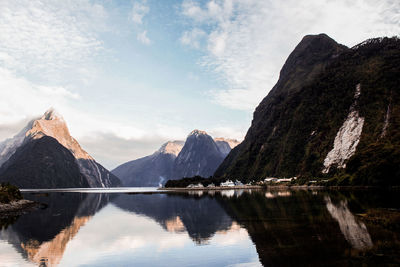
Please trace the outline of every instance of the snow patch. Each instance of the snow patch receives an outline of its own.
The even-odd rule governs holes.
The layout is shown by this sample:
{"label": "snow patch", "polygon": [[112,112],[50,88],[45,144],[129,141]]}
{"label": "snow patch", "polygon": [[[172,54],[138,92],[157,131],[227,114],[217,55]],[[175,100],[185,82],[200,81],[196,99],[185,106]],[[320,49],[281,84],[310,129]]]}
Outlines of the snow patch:
{"label": "snow patch", "polygon": [[346,166],[345,162],[355,153],[358,144],[360,140],[361,135],[364,123],[364,118],[359,116],[358,110],[356,109],[358,104],[358,99],[361,93],[361,85],[357,84],[355,93],[354,97],[354,101],[350,108],[350,111],[345,121],[339,130],[335,138],[334,142],[334,146],[332,150],[328,153],[324,161],[324,166],[323,173],[328,173],[331,167],[336,164],[338,168],[345,168]]}

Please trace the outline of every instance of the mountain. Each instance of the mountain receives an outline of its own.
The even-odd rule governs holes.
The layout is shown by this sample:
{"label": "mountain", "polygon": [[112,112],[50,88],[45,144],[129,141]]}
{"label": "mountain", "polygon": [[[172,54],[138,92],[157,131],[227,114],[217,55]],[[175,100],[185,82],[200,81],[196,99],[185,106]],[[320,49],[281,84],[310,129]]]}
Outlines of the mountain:
{"label": "mountain", "polygon": [[162,145],[160,149],[151,155],[138,159],[127,162],[119,166],[112,171],[113,174],[120,178],[124,186],[140,187],[141,186],[158,186],[166,182],[172,175],[172,170],[175,159],[183,147],[184,141],[170,141]]}
{"label": "mountain", "polygon": [[81,173],[74,157],[70,151],[64,147],[55,139],[51,137],[45,136],[27,143],[16,149],[16,151],[0,170],[0,181],[9,181],[16,186],[24,188],[50,188],[73,187],[89,187],[88,182]]}
{"label": "mountain", "polygon": [[396,38],[380,38],[370,39],[352,48],[348,48],[337,43],[325,34],[305,36],[290,55],[282,68],[278,82],[255,110],[252,123],[243,142],[231,151],[215,173],[215,177],[237,177],[247,181],[255,179],[260,180],[267,176],[278,177],[299,177],[305,180],[318,177],[325,179],[332,178],[338,184],[358,184],[379,185],[400,183],[400,109],[399,105],[400,63],[400,40]]}
{"label": "mountain", "polygon": [[164,185],[167,180],[172,179],[179,179],[186,176],[202,175],[208,178],[214,172],[223,159],[239,142],[233,139],[219,138],[214,139],[204,131],[194,130],[188,136],[186,142],[180,141],[170,141],[162,145],[161,148],[151,155],[124,163],[113,170],[112,173],[121,179],[123,186],[142,187],[151,187]]}
{"label": "mountain", "polygon": [[174,162],[172,179],[179,179],[183,177],[192,177],[197,175],[205,177],[208,177],[212,175],[226,156],[226,154],[222,153],[213,138],[203,131],[195,130],[189,134],[181,151]]}
{"label": "mountain", "polygon": [[220,138],[214,138],[214,140],[218,147],[221,153],[225,155],[224,156],[228,155],[230,151],[240,143],[240,142],[234,139]]}
{"label": "mountain", "polygon": [[66,187],[106,187],[115,186],[120,183],[119,179],[94,160],[88,153],[81,148],[79,144],[70,134],[67,126],[63,118],[52,109],[49,109],[43,116],[30,122],[22,131],[12,138],[6,140],[0,144],[0,181],[8,181],[23,188],[43,188]]}

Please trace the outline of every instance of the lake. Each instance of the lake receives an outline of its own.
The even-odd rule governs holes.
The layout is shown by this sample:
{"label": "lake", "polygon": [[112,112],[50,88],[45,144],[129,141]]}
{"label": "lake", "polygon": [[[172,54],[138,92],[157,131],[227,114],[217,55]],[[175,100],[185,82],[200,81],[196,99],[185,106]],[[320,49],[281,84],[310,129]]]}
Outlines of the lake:
{"label": "lake", "polygon": [[176,192],[161,193],[150,189],[114,189],[110,190],[72,190],[52,192],[24,192],[24,197],[44,204],[41,208],[19,216],[4,217],[0,219],[0,266],[221,266],[316,266],[359,265],[365,263],[369,265],[400,265],[400,197],[398,191],[375,191],[367,190],[345,191],[316,191],[304,190],[290,191],[240,190]]}

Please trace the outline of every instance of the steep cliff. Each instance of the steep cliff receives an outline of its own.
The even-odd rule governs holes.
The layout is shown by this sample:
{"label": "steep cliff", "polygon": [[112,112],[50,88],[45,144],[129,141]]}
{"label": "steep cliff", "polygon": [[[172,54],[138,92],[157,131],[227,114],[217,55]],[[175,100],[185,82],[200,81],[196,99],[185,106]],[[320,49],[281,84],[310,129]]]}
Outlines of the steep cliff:
{"label": "steep cliff", "polygon": [[396,38],[380,38],[368,40],[352,48],[347,48],[339,44],[324,34],[312,36],[306,36],[293,51],[282,68],[278,82],[255,110],[252,123],[243,142],[230,153],[215,173],[216,177],[233,177],[246,181],[255,179],[260,180],[267,176],[282,177],[300,176],[304,178],[319,177],[329,178],[336,177],[341,184],[390,184],[399,183],[400,171],[396,166],[400,166],[400,133],[399,129],[400,119],[400,87],[400,40]]}

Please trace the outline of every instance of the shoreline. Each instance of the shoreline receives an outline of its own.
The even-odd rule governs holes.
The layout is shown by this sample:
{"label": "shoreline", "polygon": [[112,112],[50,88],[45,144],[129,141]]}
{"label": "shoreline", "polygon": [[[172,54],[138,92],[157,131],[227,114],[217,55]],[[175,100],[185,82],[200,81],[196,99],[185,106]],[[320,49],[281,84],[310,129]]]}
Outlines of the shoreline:
{"label": "shoreline", "polygon": [[263,186],[257,185],[251,186],[230,186],[220,187],[222,186],[208,187],[191,188],[183,187],[169,187],[167,188],[163,187],[158,189],[158,190],[173,191],[192,191],[196,190],[197,191],[201,190],[203,191],[208,190],[206,191],[222,190],[226,190],[245,189],[262,189],[266,188]]}
{"label": "shoreline", "polygon": [[172,187],[164,188],[166,187],[159,188],[156,190],[173,191],[202,191],[229,190],[246,189],[250,189],[281,190],[339,190],[396,190],[400,190],[400,186],[387,186],[383,187],[377,186],[333,186],[311,185],[268,185],[264,186],[260,185],[253,185],[251,186],[237,186],[223,187],[219,186],[213,187],[201,187],[197,188],[177,187]]}

